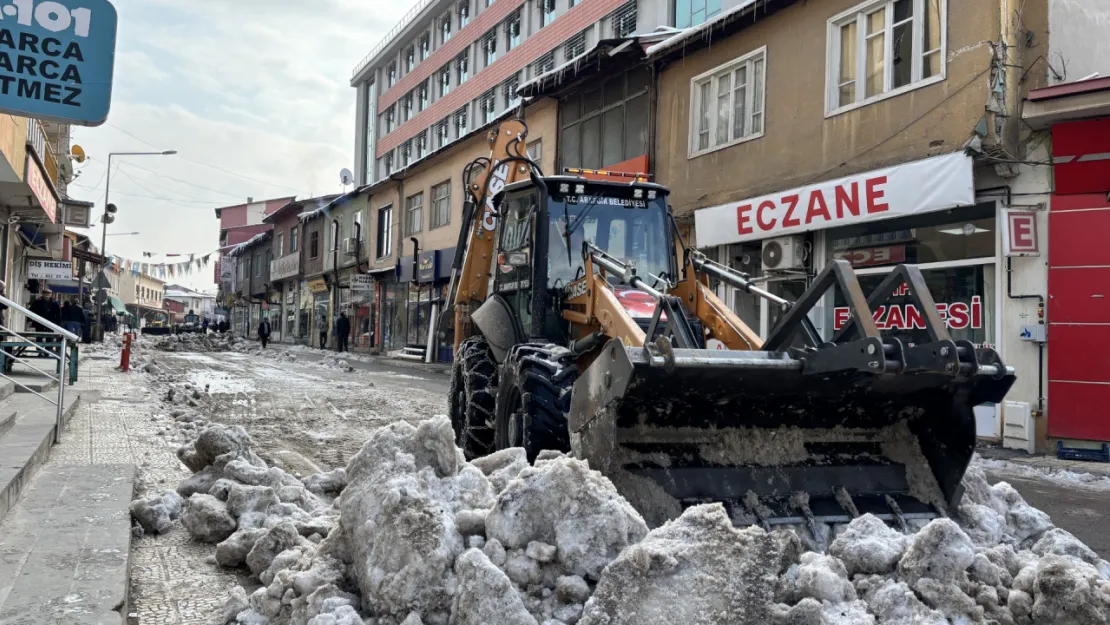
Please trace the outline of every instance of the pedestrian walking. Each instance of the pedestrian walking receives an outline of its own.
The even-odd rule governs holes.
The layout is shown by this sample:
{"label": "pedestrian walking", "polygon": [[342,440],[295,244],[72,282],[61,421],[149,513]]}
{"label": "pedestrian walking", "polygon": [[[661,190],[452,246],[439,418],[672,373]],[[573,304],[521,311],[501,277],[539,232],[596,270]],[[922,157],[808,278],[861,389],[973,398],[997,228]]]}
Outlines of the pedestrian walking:
{"label": "pedestrian walking", "polygon": [[78,306],[66,300],[62,307],[62,320],[66,329],[76,335],[81,336],[84,323],[84,311]]}
{"label": "pedestrian walking", "polygon": [[207,317],[205,317],[202,322],[202,333],[203,335],[207,335],[209,327],[209,321]]}
{"label": "pedestrian walking", "polygon": [[263,317],[258,327],[257,333],[263,348],[267,346],[268,341],[271,331],[270,324],[267,318]]}
{"label": "pedestrian walking", "polygon": [[337,350],[340,352],[347,352],[350,333],[350,322],[345,312],[341,312],[336,321],[336,328],[335,328],[337,343]]}

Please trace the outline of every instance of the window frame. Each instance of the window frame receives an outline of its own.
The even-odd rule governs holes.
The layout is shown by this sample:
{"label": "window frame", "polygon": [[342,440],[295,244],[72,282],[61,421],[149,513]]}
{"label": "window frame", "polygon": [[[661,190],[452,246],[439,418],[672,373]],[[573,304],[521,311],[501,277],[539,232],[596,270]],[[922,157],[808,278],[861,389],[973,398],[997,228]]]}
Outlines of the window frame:
{"label": "window frame", "polygon": [[290,228],[290,254],[298,252],[298,227],[294,226]]}
{"label": "window frame", "polygon": [[429,88],[429,81],[425,80],[417,87],[416,94],[416,113],[422,112],[427,109],[431,102],[431,96]]}
{"label": "window frame", "polygon": [[405,74],[408,74],[414,70],[416,65],[416,48],[415,44],[408,47],[404,55]]}
{"label": "window frame", "polygon": [[437,150],[446,147],[451,142],[449,121],[445,119],[435,125],[436,147]]}
{"label": "window frame", "polygon": [[317,229],[310,232],[309,258],[313,260],[319,258],[319,238],[320,230]]}
{"label": "window frame", "polygon": [[497,119],[497,98],[496,87],[479,97],[479,103],[482,121],[481,126],[491,123]]}
{"label": "window frame", "polygon": [[[526,153],[529,158],[538,163],[542,161],[543,145],[543,141],[542,137],[526,143]],[[535,154],[532,153],[535,148]]]}
{"label": "window frame", "polygon": [[[405,198],[405,228],[406,236],[414,235],[423,232],[423,206],[424,192],[422,191]],[[419,205],[413,204],[413,201],[419,199]]]}
{"label": "window frame", "polygon": [[438,91],[438,98],[446,97],[451,91],[451,69],[449,64],[445,69],[440,70],[437,75]]}
{"label": "window frame", "polygon": [[440,45],[444,44],[452,38],[452,15],[450,11],[439,20]]}
{"label": "window frame", "polygon": [[458,14],[459,30],[461,30],[470,23],[472,18],[470,4],[469,0],[464,0],[459,2],[456,8],[456,16]]}
{"label": "window frame", "polygon": [[396,61],[392,61],[388,66],[387,73],[387,78],[388,88],[391,88],[396,85],[398,77],[398,67]]}
{"label": "window frame", "polygon": [[483,54],[483,59],[484,67],[488,67],[495,63],[498,59],[497,44],[498,27],[494,27],[492,31],[482,38],[481,46]]}
{"label": "window frame", "polygon": [[[765,45],[690,79],[690,107],[688,125],[688,160],[713,152],[761,138],[766,135],[767,117],[766,103],[767,97],[768,49]],[[697,139],[699,132],[697,125],[700,106],[699,86],[708,81],[715,94],[717,80],[719,76],[726,73],[733,75],[742,66],[752,68],[748,70],[749,80],[745,93],[746,99],[745,113],[747,128],[751,126],[752,105],[754,101],[754,62],[761,59],[763,63],[763,85],[761,90],[760,111],[763,117],[760,132],[752,133],[715,145],[713,143],[717,118],[715,109],[710,110],[710,145],[702,150],[697,147]],[[716,103],[717,96],[713,95],[711,106]],[[734,123],[730,112],[730,124]],[[736,89],[734,83],[729,90]]]}
{"label": "window frame", "polygon": [[396,129],[396,109],[394,105],[390,105],[385,111],[384,116],[385,134],[389,134]]}
{"label": "window frame", "polygon": [[506,54],[520,46],[523,41],[523,32],[521,26],[522,17],[520,9],[510,14],[504,21],[504,27],[506,39]]}
{"label": "window frame", "polygon": [[468,52],[465,52],[456,57],[455,61],[456,79],[457,86],[460,86],[469,80],[469,56]]}
{"label": "window frame", "polygon": [[[377,260],[388,258],[392,255],[392,250],[393,208],[393,203],[377,208],[377,230],[376,234],[377,238],[375,251]],[[383,227],[383,214],[388,215],[388,227]]]}
{"label": "window frame", "polygon": [[[449,225],[451,216],[451,180],[446,180],[431,187],[431,205],[429,230],[432,230]],[[444,203],[443,222],[439,221],[440,202]],[[436,192],[442,189],[446,189],[446,194],[442,197],[437,197]]]}
{"label": "window frame", "polygon": [[[914,6],[912,37],[914,54],[911,69],[911,80],[907,85],[866,97],[866,40],[865,17],[885,6],[886,12],[883,79],[885,88],[891,84],[893,67],[891,62],[893,45],[892,29],[894,0],[867,0],[830,18],[827,23],[826,44],[826,60],[825,119],[829,118],[922,88],[942,82],[947,79],[947,32],[948,0],[937,0],[940,13],[940,46],[939,50],[940,70],[937,75],[921,79],[924,53],[924,25],[926,17],[924,9],[928,0],[913,0]],[[857,23],[856,70],[855,84],[858,95],[862,92],[865,97],[848,105],[839,106],[840,28],[853,20]]]}
{"label": "window frame", "polygon": [[[670,0],[669,4],[673,17],[672,23],[670,25],[679,29],[696,27],[706,23],[718,16],[727,10],[723,5],[723,3],[718,0],[716,10],[711,13],[706,5],[704,18],[700,22],[694,23],[693,18],[694,10],[687,15],[688,21],[683,25],[679,27],[679,15],[678,8],[679,0]],[[704,0],[707,6],[710,0]]]}
{"label": "window frame", "polygon": [[419,40],[419,62],[426,61],[432,52],[432,45],[430,33],[425,33]]}
{"label": "window frame", "polygon": [[469,114],[469,109],[466,104],[454,113],[453,125],[456,133],[456,138],[460,139],[465,136],[469,131],[469,122],[468,118]]}
{"label": "window frame", "polygon": [[277,257],[279,258],[285,255],[284,246],[284,232],[277,232],[276,237]]}
{"label": "window frame", "polygon": [[556,20],[556,0],[540,0],[540,28],[546,27]]}
{"label": "window frame", "polygon": [[415,152],[413,162],[419,161],[428,155],[428,147],[427,132],[425,131],[418,134],[415,139],[416,143],[415,148]]}

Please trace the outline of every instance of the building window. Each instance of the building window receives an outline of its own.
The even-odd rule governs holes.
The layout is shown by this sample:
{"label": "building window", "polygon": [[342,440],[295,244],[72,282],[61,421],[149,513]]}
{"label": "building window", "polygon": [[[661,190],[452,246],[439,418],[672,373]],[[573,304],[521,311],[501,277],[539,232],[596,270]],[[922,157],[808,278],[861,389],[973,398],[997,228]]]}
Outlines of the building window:
{"label": "building window", "polygon": [[388,69],[388,87],[392,87],[396,84],[397,80],[397,67],[396,62],[390,62]]}
{"label": "building window", "polygon": [[676,28],[687,28],[701,24],[720,13],[721,9],[721,0],[675,0],[674,6],[675,24]]}
{"label": "building window", "polygon": [[483,40],[482,44],[484,63],[487,67],[495,62],[497,58],[497,40],[496,29],[486,35]]}
{"label": "building window", "polygon": [[429,90],[427,80],[418,87],[418,92],[417,111],[423,111],[428,107],[429,101]]}
{"label": "building window", "polygon": [[519,105],[521,100],[517,93],[519,86],[519,74],[515,74],[507,79],[503,84],[503,96],[506,102],[507,108],[511,109]]}
{"label": "building window", "polygon": [[564,50],[565,59],[568,61],[584,54],[585,52],[585,31],[582,31],[568,39],[565,45]]}
{"label": "building window", "polygon": [[544,27],[552,23],[555,19],[555,0],[541,0],[541,27]]}
{"label": "building window", "polygon": [[449,67],[445,67],[438,75],[438,97],[441,98],[447,95],[450,91],[450,71]]}
{"label": "building window", "polygon": [[385,113],[385,135],[393,131],[395,127],[396,115],[394,106],[390,106]]}
{"label": "building window", "polygon": [[460,30],[470,22],[470,7],[469,0],[465,0],[459,3],[457,11],[458,16],[459,28]]}
{"label": "building window", "polygon": [[415,65],[415,50],[413,46],[410,46],[407,50],[405,54],[405,72],[406,74],[410,72],[414,69]]}
{"label": "building window", "polygon": [[559,170],[568,167],[579,167],[591,169],[603,169],[647,154],[649,119],[648,93],[651,79],[650,72],[641,67],[610,77],[601,84],[567,97],[560,105],[560,125],[559,148],[556,152]]}
{"label": "building window", "polygon": [[406,235],[411,235],[422,231],[422,219],[423,193],[420,193],[406,198]]}
{"label": "building window", "polygon": [[431,223],[430,228],[434,229],[448,224],[450,216],[450,190],[451,184],[449,180],[438,185],[432,187],[432,206]]}
{"label": "building window", "polygon": [[455,129],[456,133],[456,138],[462,138],[468,133],[468,111],[466,106],[465,106],[457,111],[454,116]]}
{"label": "building window", "polygon": [[394,157],[393,152],[389,152],[383,157],[383,161],[384,175],[387,176],[391,175],[393,172]]}
{"label": "building window", "polygon": [[631,1],[615,10],[610,17],[610,22],[614,36],[618,38],[630,37],[636,31],[637,10],[635,1]]}
{"label": "building window", "polygon": [[319,230],[315,230],[310,233],[310,238],[309,259],[316,259],[319,255]]}
{"label": "building window", "polygon": [[410,162],[412,147],[412,142],[411,139],[403,143],[400,147],[400,164],[401,168],[409,166]]}
{"label": "building window", "polygon": [[569,0],[568,3],[568,8],[573,8],[579,4],[580,0]]}
{"label": "building window", "polygon": [[483,125],[493,122],[496,117],[496,90],[490,90],[483,95],[480,102],[481,119]]}
{"label": "building window", "polygon": [[290,230],[290,253],[294,253],[298,251],[298,228],[293,226]]}
{"label": "building window", "polygon": [[411,92],[403,97],[401,101],[402,109],[402,114],[401,121],[404,122],[408,121],[413,116],[413,93]]}
{"label": "building window", "polygon": [[692,108],[690,157],[762,136],[764,127],[764,92],[766,48],[762,48],[727,64],[692,79]]}
{"label": "building window", "polygon": [[423,159],[427,154],[427,136],[426,132],[422,132],[416,139],[416,152],[415,159],[418,160]]}
{"label": "building window", "polygon": [[430,35],[426,33],[422,37],[420,41],[420,60],[422,61],[427,60],[430,54],[431,50],[431,46]]}
{"label": "building window", "polygon": [[392,238],[392,204],[391,205],[378,209],[378,217],[376,239],[376,248],[377,258],[383,258],[391,256]]}
{"label": "building window", "polygon": [[521,42],[520,11],[518,10],[508,17],[505,22],[505,31],[507,44],[506,51],[511,50],[518,46]]}
{"label": "building window", "polygon": [[830,69],[833,73],[829,78],[828,111],[832,112],[878,100],[943,79],[944,69],[943,45],[945,16],[943,0],[888,0],[861,5],[829,21],[829,43]]}
{"label": "building window", "polygon": [[441,19],[439,27],[440,33],[441,45],[447,42],[451,37],[452,32],[451,29],[451,17],[449,13]]}
{"label": "building window", "polygon": [[254,270],[254,274],[253,274],[256,278],[261,276],[261,269],[262,267],[261,256],[259,253],[255,253],[253,258]]}
{"label": "building window", "polygon": [[554,56],[554,52],[552,51],[541,57],[533,63],[532,70],[532,78],[542,75],[553,70],[555,66]]}
{"label": "building window", "polygon": [[278,258],[284,256],[284,233],[278,233],[276,237],[276,254]]}
{"label": "building window", "polygon": [[447,120],[444,120],[438,124],[435,129],[436,137],[436,150],[445,147],[449,142],[449,125]]}
{"label": "building window", "polygon": [[485,0],[485,4],[486,8],[488,8],[492,6],[494,4],[495,0]]}
{"label": "building window", "polygon": [[466,51],[463,54],[456,58],[455,65],[456,63],[456,85],[461,85],[467,81],[469,77],[469,61]]}
{"label": "building window", "polygon": [[535,141],[528,143],[526,147],[528,157],[533,161],[539,163],[542,159],[542,140],[535,140]]}

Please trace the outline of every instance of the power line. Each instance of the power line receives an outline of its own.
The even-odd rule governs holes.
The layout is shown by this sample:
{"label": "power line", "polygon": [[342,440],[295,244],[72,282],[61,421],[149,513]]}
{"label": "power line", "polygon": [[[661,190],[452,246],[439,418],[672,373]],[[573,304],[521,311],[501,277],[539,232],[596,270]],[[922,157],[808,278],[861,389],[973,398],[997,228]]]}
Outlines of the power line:
{"label": "power line", "polygon": [[[125,170],[123,171],[117,171],[117,173],[121,173],[142,189],[157,196],[159,192],[149,188],[142,183],[129,172]],[[220,201],[206,200],[189,196],[180,195],[180,198],[184,201],[189,201],[199,203],[223,204],[224,202]],[[164,198],[168,200],[170,198]]]}
{"label": "power line", "polygon": [[[187,158],[180,154],[176,156],[188,162],[199,165],[212,168],[227,174],[249,180],[253,182],[300,193],[299,190],[270,182],[254,178],[211,164]],[[109,123],[105,125],[110,126],[150,147],[162,150],[163,148],[155,145],[141,138],[118,126]]]}
{"label": "power line", "polygon": [[162,174],[153,170],[127,162],[127,167],[138,169],[166,179],[171,180],[206,191],[237,198],[241,200],[243,196],[239,194],[231,193],[218,190],[203,186],[170,176]]}

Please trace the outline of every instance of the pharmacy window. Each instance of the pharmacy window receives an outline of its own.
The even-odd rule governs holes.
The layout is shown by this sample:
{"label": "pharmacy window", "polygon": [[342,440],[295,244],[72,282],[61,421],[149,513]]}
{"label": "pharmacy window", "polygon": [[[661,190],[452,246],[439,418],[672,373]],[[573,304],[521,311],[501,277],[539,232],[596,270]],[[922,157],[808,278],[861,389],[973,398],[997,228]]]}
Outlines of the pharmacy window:
{"label": "pharmacy window", "polygon": [[946,0],[883,0],[867,2],[829,20],[828,37],[829,75],[828,79],[827,110],[830,115],[842,112],[943,80],[945,69],[944,61]]}
{"label": "pharmacy window", "polygon": [[763,136],[764,126],[766,48],[764,47],[694,78],[692,82],[689,158]]}

